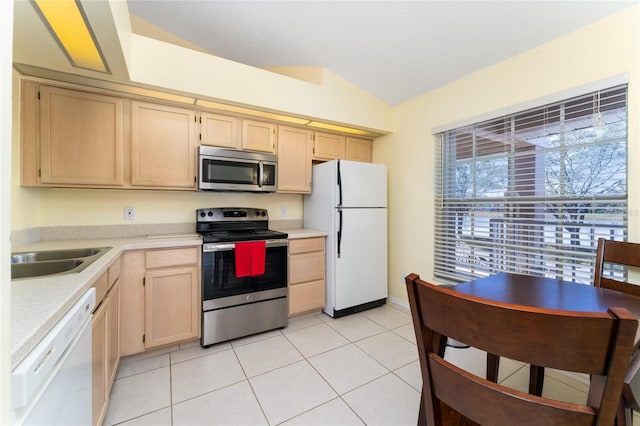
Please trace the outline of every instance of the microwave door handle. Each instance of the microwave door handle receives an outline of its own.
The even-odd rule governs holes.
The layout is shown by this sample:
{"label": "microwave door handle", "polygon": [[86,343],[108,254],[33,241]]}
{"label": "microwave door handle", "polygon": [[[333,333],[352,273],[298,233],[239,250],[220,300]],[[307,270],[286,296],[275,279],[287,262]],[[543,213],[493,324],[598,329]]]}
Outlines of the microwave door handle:
{"label": "microwave door handle", "polygon": [[262,161],[259,161],[259,171],[258,186],[261,187],[262,187],[264,175],[264,166]]}

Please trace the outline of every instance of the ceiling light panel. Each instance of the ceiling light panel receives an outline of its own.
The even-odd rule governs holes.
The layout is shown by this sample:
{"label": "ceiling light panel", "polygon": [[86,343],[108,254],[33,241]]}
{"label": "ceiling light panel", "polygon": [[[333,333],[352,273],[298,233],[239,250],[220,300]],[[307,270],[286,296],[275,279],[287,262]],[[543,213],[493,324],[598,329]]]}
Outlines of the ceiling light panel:
{"label": "ceiling light panel", "polygon": [[33,4],[57,42],[73,66],[80,68],[106,73],[110,72],[103,55],[99,48],[94,35],[89,25],[85,14],[79,1],[69,0],[31,0]]}

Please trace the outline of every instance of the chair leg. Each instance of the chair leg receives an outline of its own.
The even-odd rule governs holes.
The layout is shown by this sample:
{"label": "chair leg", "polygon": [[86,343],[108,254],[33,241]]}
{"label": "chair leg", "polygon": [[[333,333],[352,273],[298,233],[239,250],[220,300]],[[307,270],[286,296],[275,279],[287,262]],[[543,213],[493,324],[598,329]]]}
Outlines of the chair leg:
{"label": "chair leg", "polygon": [[533,395],[540,396],[542,395],[545,371],[544,367],[540,366],[531,365],[530,370],[529,393]]}
{"label": "chair leg", "polygon": [[487,353],[486,379],[492,382],[497,383],[500,357],[491,353]]}
{"label": "chair leg", "polygon": [[626,408],[622,399],[618,405],[615,423],[615,426],[633,426],[632,411],[630,408]]}
{"label": "chair leg", "polygon": [[626,407],[625,410],[625,420],[627,425],[629,426],[633,426],[633,409],[628,407]]}
{"label": "chair leg", "polygon": [[419,409],[419,412],[417,424],[419,426],[427,426],[427,421],[425,407],[424,401],[424,397],[423,393],[421,393]]}

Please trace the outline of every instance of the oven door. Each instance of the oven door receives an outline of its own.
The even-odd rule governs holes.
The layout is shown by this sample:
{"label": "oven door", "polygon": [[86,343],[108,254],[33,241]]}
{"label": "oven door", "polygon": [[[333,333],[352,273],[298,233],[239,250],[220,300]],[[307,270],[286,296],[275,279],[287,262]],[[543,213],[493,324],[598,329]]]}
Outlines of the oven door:
{"label": "oven door", "polygon": [[288,270],[288,239],[266,240],[265,265],[264,275],[249,277],[236,278],[235,257],[235,243],[211,243],[203,245],[202,268],[202,282],[203,310],[217,309],[244,303],[270,299],[287,295]]}

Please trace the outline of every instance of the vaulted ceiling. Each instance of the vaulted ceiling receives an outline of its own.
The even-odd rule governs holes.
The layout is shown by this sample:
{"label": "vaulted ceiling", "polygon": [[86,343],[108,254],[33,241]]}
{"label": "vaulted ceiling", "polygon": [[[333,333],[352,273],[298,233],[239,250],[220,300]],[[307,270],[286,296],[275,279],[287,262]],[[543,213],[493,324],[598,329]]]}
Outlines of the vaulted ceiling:
{"label": "vaulted ceiling", "polygon": [[[276,70],[282,67],[324,67],[390,105],[396,105],[422,94],[634,5],[637,1],[321,1],[294,1],[126,0],[133,31],[254,67]],[[35,11],[30,1],[16,0],[14,17],[14,60],[20,65],[52,70],[68,76],[72,74],[119,82],[129,83],[125,61],[112,20],[103,19],[111,13],[108,0],[81,1],[112,71],[112,76],[96,75],[72,68]]]}
{"label": "vaulted ceiling", "polygon": [[637,3],[628,1],[240,1],[128,0],[129,9],[132,14],[218,56],[256,67],[320,66],[325,67],[391,105],[395,105],[579,28]]}

